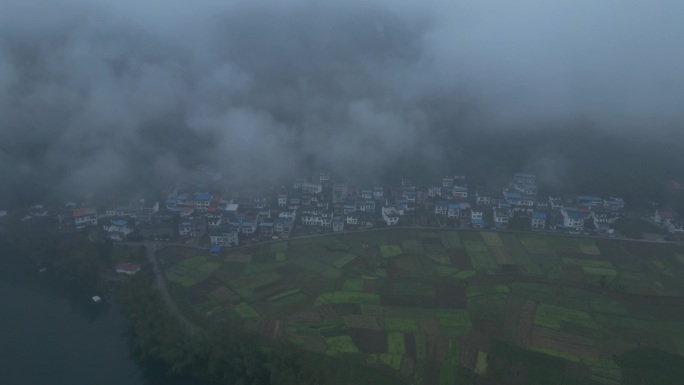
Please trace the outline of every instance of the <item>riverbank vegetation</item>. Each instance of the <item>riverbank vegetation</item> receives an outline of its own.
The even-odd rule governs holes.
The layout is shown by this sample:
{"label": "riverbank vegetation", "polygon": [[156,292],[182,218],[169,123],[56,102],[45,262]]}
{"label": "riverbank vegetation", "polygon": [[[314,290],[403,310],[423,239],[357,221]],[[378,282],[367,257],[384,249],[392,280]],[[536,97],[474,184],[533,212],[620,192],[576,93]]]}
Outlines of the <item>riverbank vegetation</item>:
{"label": "riverbank vegetation", "polygon": [[162,361],[168,368],[171,374],[189,376],[208,383],[238,385],[243,384],[266,385],[272,384],[287,385],[301,385],[312,384],[325,385],[342,384],[353,376],[357,384],[390,383],[386,379],[381,382],[375,382],[384,374],[367,372],[365,368],[354,368],[348,365],[336,365],[331,358],[317,356],[270,341],[265,344],[256,334],[239,332],[225,324],[217,324],[201,333],[190,333],[171,313],[154,288],[149,275],[139,274],[124,281],[117,290],[117,299],[123,306],[126,317],[130,320],[132,329],[133,352],[138,359]]}

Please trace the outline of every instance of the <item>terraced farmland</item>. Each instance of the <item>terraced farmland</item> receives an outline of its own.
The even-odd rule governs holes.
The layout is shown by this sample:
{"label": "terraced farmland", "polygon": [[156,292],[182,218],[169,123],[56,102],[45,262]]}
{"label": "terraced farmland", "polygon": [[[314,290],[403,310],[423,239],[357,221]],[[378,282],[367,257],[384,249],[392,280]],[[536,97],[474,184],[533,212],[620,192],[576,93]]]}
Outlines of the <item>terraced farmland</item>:
{"label": "terraced farmland", "polygon": [[334,358],[339,362],[388,375],[373,377],[374,384],[397,381],[426,384],[630,384],[633,378],[648,381],[652,369],[634,368],[635,356],[656,362],[659,356],[676,366],[684,353],[684,249],[673,245],[512,233],[394,230],[379,232],[335,235],[253,246],[216,256],[198,255],[170,248],[159,253],[169,287],[180,308],[199,326],[223,321],[273,340],[288,341],[306,351]]}

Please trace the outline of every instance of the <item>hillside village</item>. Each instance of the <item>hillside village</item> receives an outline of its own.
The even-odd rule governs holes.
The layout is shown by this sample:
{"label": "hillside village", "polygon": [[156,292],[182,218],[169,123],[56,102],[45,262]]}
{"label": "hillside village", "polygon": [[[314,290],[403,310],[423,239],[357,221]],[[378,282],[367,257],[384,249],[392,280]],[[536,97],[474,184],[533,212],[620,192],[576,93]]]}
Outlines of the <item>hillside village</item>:
{"label": "hillside village", "polygon": [[[202,171],[204,181],[167,189],[159,201],[149,202],[144,199],[137,199],[112,207],[98,207],[70,202],[62,207],[58,215],[61,227],[68,229],[96,229],[99,236],[114,240],[141,239],[186,242],[204,246],[231,247],[260,241],[315,233],[348,231],[391,226],[438,227],[488,229],[503,229],[590,234],[612,236],[615,222],[623,216],[625,203],[621,197],[602,197],[591,195],[541,196],[538,192],[536,175],[516,172],[500,191],[487,191],[484,187],[473,184],[463,175],[447,176],[428,186],[418,186],[408,179],[402,179],[394,186],[357,186],[333,180],[329,171],[315,172],[309,177],[293,181],[290,185],[242,191],[224,186],[216,187],[222,180],[219,174],[206,166]],[[672,210],[656,209],[651,221],[673,234],[684,234],[684,222]],[[26,218],[49,215],[41,205],[34,205]],[[197,185],[214,185],[213,190],[198,190]]]}

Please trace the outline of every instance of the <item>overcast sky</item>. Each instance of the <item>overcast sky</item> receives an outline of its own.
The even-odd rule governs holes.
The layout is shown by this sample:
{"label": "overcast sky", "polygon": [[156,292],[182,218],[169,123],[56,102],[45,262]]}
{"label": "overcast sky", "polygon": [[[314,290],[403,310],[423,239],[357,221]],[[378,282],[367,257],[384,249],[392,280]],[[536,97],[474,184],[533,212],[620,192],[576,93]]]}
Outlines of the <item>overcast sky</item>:
{"label": "overcast sky", "polygon": [[456,143],[459,133],[571,129],[574,121],[590,122],[595,129],[627,136],[681,131],[684,112],[684,2],[675,0],[643,1],[630,0],[518,1],[295,0],[227,1],[135,0],[4,0],[0,14],[0,174],[6,182],[4,191],[41,179],[82,192],[133,178],[167,180],[166,175],[178,173],[198,162],[213,162],[232,175],[246,179],[257,173],[265,178],[294,173],[305,174],[312,162],[350,173],[373,174],[407,153],[427,164],[440,164],[463,143]]}

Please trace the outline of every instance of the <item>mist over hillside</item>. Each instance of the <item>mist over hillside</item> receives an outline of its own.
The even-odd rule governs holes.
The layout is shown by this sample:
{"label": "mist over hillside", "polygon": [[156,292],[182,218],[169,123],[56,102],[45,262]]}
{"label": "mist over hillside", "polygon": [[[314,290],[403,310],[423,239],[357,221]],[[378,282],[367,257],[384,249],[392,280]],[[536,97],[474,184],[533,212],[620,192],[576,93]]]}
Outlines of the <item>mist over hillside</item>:
{"label": "mist over hillside", "polygon": [[610,0],[558,4],[528,0],[468,2],[387,0],[326,2],[308,0],[262,1],[88,1],[7,0],[0,16],[0,176],[4,182],[0,197],[4,204],[40,198],[47,193],[78,193],[165,184],[175,180],[199,163],[214,164],[238,181],[266,181],[285,176],[306,174],[313,167],[324,167],[345,178],[396,180],[402,175],[427,178],[457,171],[496,178],[516,169],[536,172],[549,188],[594,189],[598,193],[627,188],[635,182],[658,183],[660,178],[681,176],[684,110],[684,53],[680,50],[684,4],[672,0],[650,3]]}

